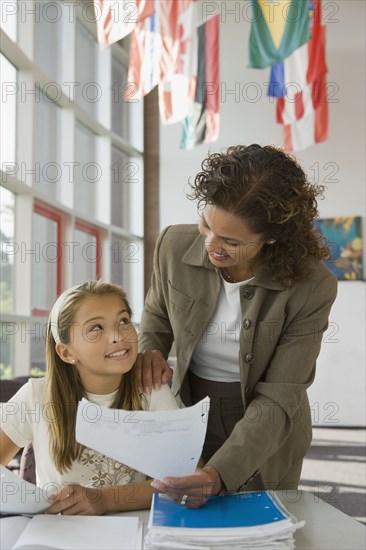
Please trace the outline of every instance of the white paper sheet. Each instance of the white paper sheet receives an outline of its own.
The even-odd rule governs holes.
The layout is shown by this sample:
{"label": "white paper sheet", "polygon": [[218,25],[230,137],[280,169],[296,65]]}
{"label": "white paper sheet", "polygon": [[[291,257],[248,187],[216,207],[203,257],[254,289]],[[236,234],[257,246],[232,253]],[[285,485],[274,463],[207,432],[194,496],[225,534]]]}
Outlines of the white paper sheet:
{"label": "white paper sheet", "polygon": [[[79,516],[68,516],[40,514],[31,519],[22,517],[6,518],[0,520],[1,537],[2,549],[46,549],[99,550],[103,548],[110,550],[129,550],[141,548],[140,526],[138,517]],[[13,529],[13,535],[8,532]]]}
{"label": "white paper sheet", "polygon": [[193,474],[201,454],[206,432],[210,399],[207,397],[193,406],[177,410],[152,412],[146,411],[129,411],[105,408],[92,403],[85,399],[79,402],[77,414],[76,429],[76,437],[77,441],[153,478],[160,479],[166,476],[181,476]]}
{"label": "white paper sheet", "polygon": [[44,511],[51,506],[47,497],[51,496],[51,492],[43,491],[37,486],[28,482],[21,478],[15,475],[4,466],[0,466],[1,495],[0,510],[1,514],[36,514]]}

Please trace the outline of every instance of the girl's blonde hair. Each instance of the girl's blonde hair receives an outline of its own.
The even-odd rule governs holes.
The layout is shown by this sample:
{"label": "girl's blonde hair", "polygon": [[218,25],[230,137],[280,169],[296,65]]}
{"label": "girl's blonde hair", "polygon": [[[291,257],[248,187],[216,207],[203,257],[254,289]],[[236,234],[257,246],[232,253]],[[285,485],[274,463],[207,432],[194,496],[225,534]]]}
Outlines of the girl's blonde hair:
{"label": "girl's blonde hair", "polygon": [[[50,446],[51,457],[58,471],[64,473],[71,468],[72,462],[80,457],[84,447],[75,441],[76,414],[78,403],[82,397],[87,397],[75,365],[66,363],[60,358],[55,349],[56,343],[51,330],[51,313],[47,325],[46,350],[46,361],[47,367],[44,399],[47,406],[47,418],[49,422]],[[90,296],[117,296],[126,307],[131,317],[131,311],[126,294],[120,287],[100,281],[88,281],[74,289],[67,295],[60,309],[57,322],[57,328],[61,343],[68,344],[72,336],[71,331],[75,317],[83,301]],[[135,368],[123,375],[119,390],[111,407],[129,410],[141,410],[141,398],[136,388],[135,375]]]}

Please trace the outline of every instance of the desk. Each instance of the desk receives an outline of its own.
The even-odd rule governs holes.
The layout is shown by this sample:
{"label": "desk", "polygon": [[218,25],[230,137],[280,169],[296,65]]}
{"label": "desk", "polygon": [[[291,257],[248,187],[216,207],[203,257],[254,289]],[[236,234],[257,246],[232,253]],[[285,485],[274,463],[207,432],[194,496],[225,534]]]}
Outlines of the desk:
{"label": "desk", "polygon": [[305,491],[285,491],[276,493],[287,509],[291,513],[299,520],[305,520],[306,523],[304,527],[296,532],[294,536],[297,550],[356,550],[361,549],[365,550],[366,546],[366,526],[357,521],[323,501],[315,494]]}
{"label": "desk", "polygon": [[[366,527],[318,498],[315,494],[303,491],[284,491],[276,493],[289,512],[299,520],[305,520],[306,525],[295,533],[296,550],[366,550]],[[144,531],[143,537],[146,532],[149,515],[148,509],[141,511],[134,511],[112,515],[123,516],[138,516],[143,523]],[[94,518],[97,523],[98,518]],[[10,546],[14,545],[14,540]]]}
{"label": "desk", "polygon": [[[295,536],[296,550],[365,550],[366,546],[366,526],[357,521],[323,501],[313,493],[298,490],[300,491],[289,491],[275,492],[290,513],[294,515],[298,520],[305,520],[306,523],[304,527],[295,532]],[[134,516],[138,515],[144,524],[144,534],[145,534],[149,516],[149,511],[123,513],[126,515]]]}

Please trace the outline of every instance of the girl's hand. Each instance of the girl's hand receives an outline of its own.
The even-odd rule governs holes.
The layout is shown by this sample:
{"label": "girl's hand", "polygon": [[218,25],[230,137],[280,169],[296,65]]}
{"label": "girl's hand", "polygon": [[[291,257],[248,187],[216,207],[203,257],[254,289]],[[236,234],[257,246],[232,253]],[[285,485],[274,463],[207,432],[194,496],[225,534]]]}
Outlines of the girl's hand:
{"label": "girl's hand", "polygon": [[104,506],[103,491],[102,489],[97,489],[84,487],[77,484],[67,484],[49,498],[51,505],[46,513],[51,514],[56,514],[60,513],[64,515],[102,515],[106,511]]}
{"label": "girl's hand", "polygon": [[170,383],[172,379],[172,370],[161,352],[157,350],[148,350],[138,354],[135,364],[137,388],[139,392],[151,393],[153,388],[158,390],[162,384]]}
{"label": "girl's hand", "polygon": [[167,477],[160,480],[153,480],[151,485],[160,492],[165,494],[177,502],[190,508],[197,508],[205,504],[212,495],[216,495],[221,491],[223,484],[219,474],[217,470],[210,466],[206,466],[202,469],[198,468],[192,476],[176,477]]}

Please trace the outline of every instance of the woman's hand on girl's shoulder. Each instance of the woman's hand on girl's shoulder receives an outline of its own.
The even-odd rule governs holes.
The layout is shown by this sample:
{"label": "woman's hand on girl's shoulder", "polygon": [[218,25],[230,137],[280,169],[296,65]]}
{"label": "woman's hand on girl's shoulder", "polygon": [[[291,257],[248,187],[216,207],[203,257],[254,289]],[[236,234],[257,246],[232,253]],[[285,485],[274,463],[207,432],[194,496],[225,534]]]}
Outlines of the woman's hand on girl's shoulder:
{"label": "woman's hand on girl's shoulder", "polygon": [[161,352],[157,350],[147,350],[138,354],[135,364],[136,374],[136,380],[139,393],[151,393],[153,388],[158,390],[162,384],[170,383],[172,379],[172,370]]}
{"label": "woman's hand on girl's shoulder", "polygon": [[106,511],[103,495],[103,489],[86,487],[76,484],[67,484],[49,498],[51,506],[46,512],[50,514],[75,515],[103,515]]}

